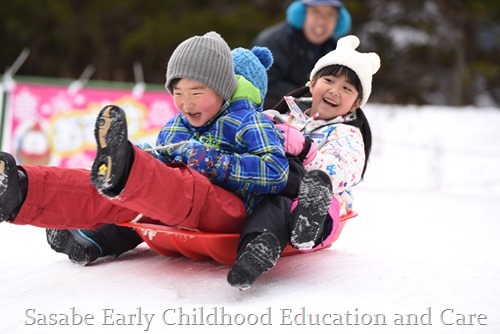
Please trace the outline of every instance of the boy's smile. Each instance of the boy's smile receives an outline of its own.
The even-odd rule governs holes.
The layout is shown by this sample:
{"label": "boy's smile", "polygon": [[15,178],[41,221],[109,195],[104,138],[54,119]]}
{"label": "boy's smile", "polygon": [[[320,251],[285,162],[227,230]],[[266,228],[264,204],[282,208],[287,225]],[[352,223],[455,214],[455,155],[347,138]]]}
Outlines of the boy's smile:
{"label": "boy's smile", "polygon": [[173,84],[173,97],[174,103],[177,108],[187,119],[192,126],[201,127],[216,115],[219,111],[223,103],[223,99],[219,96],[211,89],[205,85],[195,80],[183,78]]}

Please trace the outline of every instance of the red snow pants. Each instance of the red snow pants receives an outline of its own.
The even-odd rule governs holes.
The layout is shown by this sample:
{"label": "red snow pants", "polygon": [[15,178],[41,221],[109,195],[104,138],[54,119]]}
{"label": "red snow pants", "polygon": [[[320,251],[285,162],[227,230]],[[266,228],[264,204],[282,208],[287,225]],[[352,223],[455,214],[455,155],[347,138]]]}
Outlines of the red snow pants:
{"label": "red snow pants", "polygon": [[209,232],[239,233],[247,216],[244,203],[234,194],[218,186],[214,185],[204,176],[183,164],[166,164],[156,159],[146,152],[134,147],[134,161],[126,184],[121,194],[117,197],[109,198],[100,194],[91,183],[88,170],[40,166],[22,166],[26,173],[28,181],[28,190],[26,199],[13,223],[48,228],[77,228],[92,229],[103,225],[133,220],[140,214],[144,215],[139,222],[157,223],[169,226],[196,229]]}

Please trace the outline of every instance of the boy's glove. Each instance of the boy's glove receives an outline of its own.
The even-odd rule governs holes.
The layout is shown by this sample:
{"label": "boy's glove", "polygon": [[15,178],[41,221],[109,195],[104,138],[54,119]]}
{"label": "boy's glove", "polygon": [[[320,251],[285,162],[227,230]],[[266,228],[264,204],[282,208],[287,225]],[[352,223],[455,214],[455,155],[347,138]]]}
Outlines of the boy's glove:
{"label": "boy's glove", "polygon": [[314,158],[316,156],[317,150],[316,144],[309,138],[304,136],[300,131],[287,123],[280,123],[275,126],[282,131],[284,136],[285,140],[284,144],[285,152],[298,157],[300,161],[306,164],[310,163]]}

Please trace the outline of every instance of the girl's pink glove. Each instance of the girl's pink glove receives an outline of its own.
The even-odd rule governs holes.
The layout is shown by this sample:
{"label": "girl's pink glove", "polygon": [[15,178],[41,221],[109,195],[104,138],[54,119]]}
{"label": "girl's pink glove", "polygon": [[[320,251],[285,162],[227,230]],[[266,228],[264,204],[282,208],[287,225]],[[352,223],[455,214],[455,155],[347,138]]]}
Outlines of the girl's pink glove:
{"label": "girl's pink glove", "polygon": [[317,147],[316,143],[311,140],[312,139],[306,138],[309,139],[311,144],[309,149],[308,152],[304,153],[306,154],[304,161],[303,159],[303,164],[306,165],[313,161],[316,156],[317,152]]}
{"label": "girl's pink glove", "polygon": [[304,148],[305,138],[301,132],[297,129],[293,127],[289,124],[285,122],[285,123],[276,124],[276,127],[281,130],[285,138],[284,145],[285,152],[293,155],[297,156],[301,153]]}
{"label": "girl's pink glove", "polygon": [[285,122],[276,124],[276,127],[282,131],[285,138],[284,146],[285,152],[295,156],[299,157],[301,161],[305,164],[309,163],[313,160],[316,155],[317,151],[317,147],[315,143],[311,140],[307,138],[297,129],[289,124]]}

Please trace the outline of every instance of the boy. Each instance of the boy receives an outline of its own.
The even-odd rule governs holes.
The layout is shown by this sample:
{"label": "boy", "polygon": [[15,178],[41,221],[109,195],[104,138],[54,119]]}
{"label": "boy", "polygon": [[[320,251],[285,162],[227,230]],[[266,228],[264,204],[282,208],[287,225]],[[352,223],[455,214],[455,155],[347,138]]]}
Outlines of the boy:
{"label": "boy", "polygon": [[[142,243],[143,239],[132,229],[115,225],[105,225],[93,230],[83,230],[47,229],[47,240],[52,249],[57,252],[67,254],[71,261],[78,264],[86,265],[101,257],[110,256],[118,256]],[[255,47],[250,50],[242,48],[236,48],[231,51],[234,69],[238,82],[237,87],[230,99],[230,103],[246,98],[248,104],[252,104],[256,110],[261,110],[267,90],[267,71],[272,64],[273,60],[271,52],[267,48]]]}
{"label": "boy", "polygon": [[203,36],[195,36],[181,43],[172,54],[167,66],[166,87],[174,98],[174,102],[180,113],[166,124],[159,135],[157,144],[167,148],[150,154],[134,146],[128,141],[125,113],[118,106],[106,106],[100,112],[96,122],[95,133],[97,144],[97,155],[91,170],[33,166],[17,166],[10,153],[0,152],[0,220],[51,228],[80,228],[91,229],[116,222],[133,220],[208,231],[233,233],[240,230],[248,214],[265,194],[281,192],[287,181],[288,165],[282,146],[282,138],[278,136],[272,123],[244,99],[228,102],[236,90],[237,79],[234,73],[230,49],[220,35],[211,31]]}

